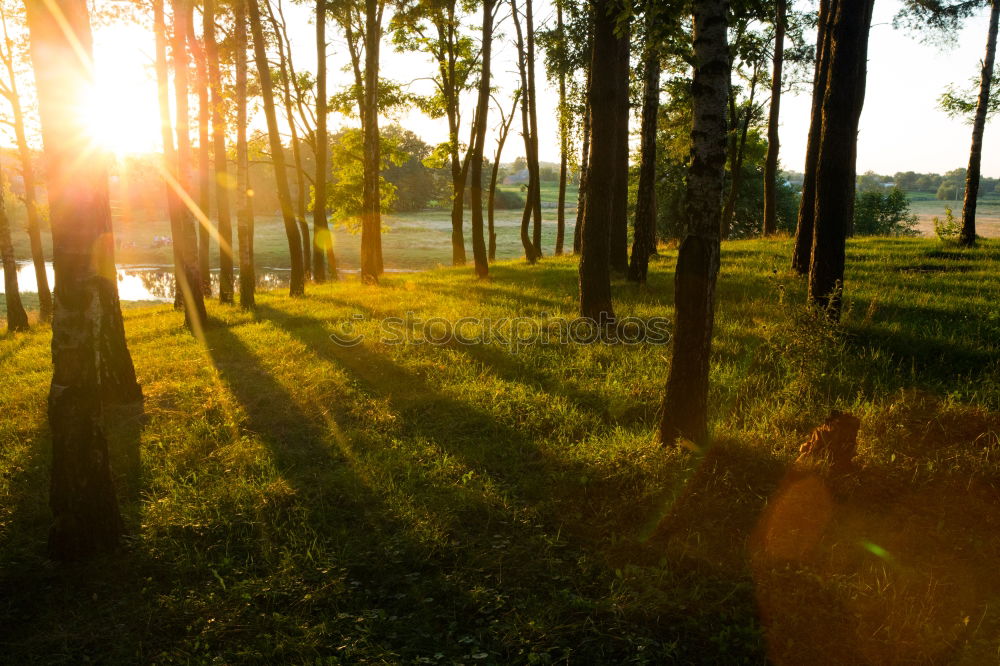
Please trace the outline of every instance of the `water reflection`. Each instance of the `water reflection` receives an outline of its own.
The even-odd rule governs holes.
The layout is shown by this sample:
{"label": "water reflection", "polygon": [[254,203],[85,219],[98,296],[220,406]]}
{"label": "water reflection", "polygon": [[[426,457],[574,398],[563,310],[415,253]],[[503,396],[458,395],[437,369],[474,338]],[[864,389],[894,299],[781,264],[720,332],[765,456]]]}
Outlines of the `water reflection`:
{"label": "water reflection", "polygon": [[[172,302],[174,298],[174,278],[172,268],[163,266],[127,266],[118,268],[117,274],[119,295],[122,301],[151,301]],[[257,270],[257,287],[264,289],[277,288],[287,286],[289,279],[289,270],[266,268]],[[29,262],[18,263],[18,279],[19,289],[22,294],[37,293],[38,289],[33,265]],[[211,275],[213,293],[218,293],[219,276],[218,271],[213,271]],[[45,265],[50,287],[54,284],[54,271],[50,262]],[[4,293],[3,270],[0,268],[0,294]]]}

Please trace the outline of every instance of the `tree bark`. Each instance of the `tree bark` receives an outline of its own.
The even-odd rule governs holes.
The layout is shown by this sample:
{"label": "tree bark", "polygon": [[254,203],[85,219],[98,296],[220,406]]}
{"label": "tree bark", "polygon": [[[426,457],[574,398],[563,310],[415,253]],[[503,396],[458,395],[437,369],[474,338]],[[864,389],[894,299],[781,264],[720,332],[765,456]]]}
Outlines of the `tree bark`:
{"label": "tree bark", "polygon": [[39,322],[47,322],[51,320],[52,312],[52,292],[48,282],[40,230],[40,217],[38,209],[32,154],[27,142],[23,110],[21,103],[14,66],[14,45],[7,32],[5,20],[3,24],[5,48],[3,60],[9,77],[8,99],[11,105],[13,126],[21,167],[22,178],[24,187],[24,200],[27,216],[27,228],[39,299]]}
{"label": "tree bark", "polygon": [[[568,171],[568,117],[566,94],[566,75],[565,68],[561,66],[559,74],[559,125],[560,147],[560,166],[557,208],[557,225],[555,251],[556,256],[562,255],[565,239],[565,207]],[[566,39],[563,22],[562,5],[561,0],[556,2],[558,39],[564,44]]]}
{"label": "tree bark", "polygon": [[834,319],[839,318],[844,274],[846,237],[851,223],[856,183],[856,152],[857,134],[865,93],[868,39],[874,0],[839,0],[832,15],[829,48],[829,71],[823,104],[822,129],[817,167],[813,242],[809,278],[809,301],[826,311]]}
{"label": "tree bark", "polygon": [[814,228],[816,179],[822,130],[822,112],[829,71],[829,51],[827,47],[830,39],[831,17],[835,0],[820,0],[817,30],[817,43],[816,66],[810,125],[804,174],[791,268],[801,275],[807,275],[810,268]]}
{"label": "tree bark", "polygon": [[770,102],[768,126],[768,149],[765,162],[764,190],[763,236],[771,236],[777,231],[777,174],[780,150],[779,122],[783,80],[784,43],[786,28],[787,0],[776,0],[776,12],[774,24],[775,31]]}
{"label": "tree bark", "polygon": [[682,438],[699,445],[707,444],[708,437],[708,404],[709,374],[714,318],[715,287],[720,263],[720,211],[723,197],[727,133],[726,107],[730,81],[730,64],[727,28],[727,0],[695,0],[694,5],[694,52],[692,158],[688,176],[686,207],[687,228],[679,250],[675,279],[675,326],[671,365],[660,425],[660,440],[667,446]]}
{"label": "tree bark", "polygon": [[316,0],[317,93],[316,98],[316,143],[314,189],[313,232],[313,274],[315,283],[323,283],[327,278],[327,268],[324,264],[324,254],[329,270],[329,279],[334,280],[338,279],[337,266],[326,211],[327,162],[329,153],[327,129],[327,82],[326,39],[325,35],[327,6],[326,0]]}
{"label": "tree bark", "polygon": [[656,189],[657,134],[660,88],[660,58],[655,21],[657,15],[655,2],[646,5],[646,34],[643,103],[641,133],[641,158],[638,185],[633,244],[628,273],[629,281],[645,284],[648,272],[649,257],[655,252],[657,206]]}
{"label": "tree bark", "polygon": [[131,370],[132,392],[141,397],[124,336],[114,270],[114,251],[106,165],[102,159],[79,160],[88,150],[86,128],[82,126],[82,109],[92,75],[84,60],[89,61],[93,46],[85,0],[53,0],[49,3],[27,3],[27,13],[46,165],[56,276],[52,345],[53,373],[48,409],[52,443],[52,467],[50,502],[54,520],[49,536],[49,554],[57,560],[74,560],[115,548],[123,528],[117,502],[103,427],[103,400],[120,393]]}
{"label": "tree bark", "polygon": [[364,27],[365,61],[363,96],[364,103],[361,109],[363,140],[363,176],[361,240],[361,278],[364,283],[377,283],[383,272],[383,263],[381,241],[381,205],[380,188],[381,150],[378,122],[378,88],[383,5],[381,0],[365,0],[365,23]]}
{"label": "tree bark", "polygon": [[610,243],[613,211],[612,204],[617,137],[618,65],[619,42],[615,34],[616,15],[620,5],[613,0],[594,0],[593,42],[588,102],[591,118],[591,133],[589,167],[581,255],[579,271],[580,307],[581,316],[602,323],[609,323],[614,320],[610,283]]}
{"label": "tree bark", "polygon": [[986,53],[982,65],[980,92],[973,127],[973,131],[963,210],[963,224],[959,239],[960,246],[973,246],[976,241],[976,214],[981,175],[981,164],[984,133],[989,107],[997,43],[998,27],[1000,23],[1000,0],[992,0]]}
{"label": "tree bark", "polygon": [[[588,189],[591,128],[591,118],[589,106],[584,109],[583,122],[582,156],[580,170],[576,222],[574,230],[573,248],[575,254],[580,254],[582,250],[583,234],[583,226],[586,208],[586,198]],[[587,91],[590,87],[590,75],[588,70]]]}
{"label": "tree bark", "polygon": [[509,115],[504,116],[501,108],[497,107],[501,115],[501,125],[491,171],[487,208],[488,212],[488,260],[493,262],[496,258],[496,235],[494,226],[495,206],[495,196],[502,152],[512,126],[517,107],[520,91],[516,91],[512,102],[512,106]]}
{"label": "tree bark", "polygon": [[529,187],[529,194],[531,201],[533,223],[532,232],[532,244],[536,260],[542,258],[543,254],[541,241],[542,233],[542,219],[541,214],[539,149],[535,76],[535,52],[534,43],[535,35],[533,19],[533,0],[525,0],[525,22],[527,50],[527,89],[525,93],[528,99],[528,104],[530,127],[530,140],[531,148],[528,163],[530,181],[533,185]]}
{"label": "tree bark", "polygon": [[274,13],[270,0],[265,0],[268,16],[277,40],[280,72],[283,96],[282,100],[290,134],[290,146],[292,154],[293,169],[296,179],[296,192],[294,210],[302,247],[303,271],[305,280],[311,279],[312,269],[312,245],[306,220],[306,191],[300,146],[293,108],[291,79],[293,75],[291,64],[290,46],[286,43],[283,34],[283,22],[280,26]]}
{"label": "tree bark", "polygon": [[613,175],[610,261],[612,272],[624,276],[628,269],[628,232],[629,118],[630,32],[626,24],[624,34],[617,38],[617,51],[615,57],[616,74],[615,127],[615,144],[613,156]]}
{"label": "tree bark", "polygon": [[483,230],[482,170],[484,148],[490,100],[491,58],[494,0],[484,0],[483,5],[481,61],[481,71],[475,120],[475,133],[470,154],[471,172],[472,242],[476,277],[482,279],[488,277],[488,260]]}
{"label": "tree bark", "polygon": [[756,88],[757,71],[755,67],[751,83],[750,93],[734,157],[731,164],[732,168],[730,190],[723,213],[722,224],[722,238],[728,238],[731,233],[735,215],[735,211],[743,176],[742,172],[748,135],[754,111],[754,105]]}
{"label": "tree bark", "polygon": [[275,108],[273,87],[263,34],[258,0],[246,0],[253,42],[253,46],[261,89],[263,105],[267,124],[270,150],[275,173],[277,192],[289,249],[291,268],[289,292],[291,296],[302,296],[305,290],[305,281],[301,237],[295,215],[288,183],[286,165]]}
{"label": "tree bark", "polygon": [[191,183],[191,146],[189,138],[189,94],[187,40],[188,26],[192,10],[188,0],[172,0],[173,18],[172,44],[176,113],[175,131],[176,137],[176,159],[175,176],[177,195],[184,200],[176,204],[177,212],[180,221],[179,238],[175,237],[174,242],[178,249],[184,274],[178,285],[185,314],[185,322],[196,334],[203,326],[207,319],[199,271],[198,231],[193,213],[194,199]]}
{"label": "tree bark", "polygon": [[2,188],[0,188],[0,256],[4,275],[7,327],[8,331],[24,331],[29,329],[29,320],[20,297],[18,281],[18,271],[11,239],[8,217],[4,205]]}
{"label": "tree bark", "polygon": [[253,249],[253,219],[252,198],[249,193],[247,130],[247,71],[246,0],[234,0],[235,83],[236,116],[236,209],[239,255],[240,307],[245,310],[255,309],[255,290],[256,282]]}
{"label": "tree bark", "polygon": [[532,175],[531,158],[532,150],[530,108],[530,93],[528,87],[527,54],[516,0],[511,0],[512,19],[515,26],[518,67],[521,85],[521,109],[522,137],[524,142],[527,168],[529,175],[526,199],[521,222],[520,237],[527,261],[533,264],[540,258],[537,252],[531,235],[530,224],[534,209],[534,194],[535,182]]}
{"label": "tree bark", "polygon": [[[198,156],[198,179],[199,193],[197,204],[205,220],[210,219],[211,184],[210,153],[209,139],[210,131],[209,86],[206,57],[204,50],[196,39],[193,22],[190,16],[187,23],[189,48],[194,56],[198,102],[198,129],[199,133]],[[210,246],[210,227],[202,220],[198,227],[199,236],[198,247],[198,261],[202,292],[205,297],[211,297]]]}
{"label": "tree bark", "polygon": [[219,297],[221,302],[231,304],[234,298],[233,247],[232,224],[229,190],[230,186],[226,148],[226,124],[224,116],[224,100],[221,81],[218,47],[215,35],[215,0],[205,0],[203,15],[203,27],[209,82],[211,93],[211,118],[216,200],[219,240]]}

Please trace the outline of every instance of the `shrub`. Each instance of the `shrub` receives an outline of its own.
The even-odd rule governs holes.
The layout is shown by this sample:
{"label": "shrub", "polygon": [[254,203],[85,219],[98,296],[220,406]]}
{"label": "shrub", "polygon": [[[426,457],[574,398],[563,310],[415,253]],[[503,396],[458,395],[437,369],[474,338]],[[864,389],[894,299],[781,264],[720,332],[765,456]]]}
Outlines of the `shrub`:
{"label": "shrub", "polygon": [[957,239],[961,230],[961,223],[954,217],[952,208],[945,208],[945,219],[943,220],[936,216],[933,218],[934,230],[937,237],[943,241],[953,241]]}
{"label": "shrub", "polygon": [[917,216],[910,213],[909,202],[905,193],[897,186],[888,191],[870,190],[858,193],[856,197],[854,216],[854,233],[859,236],[918,236],[916,228]]}

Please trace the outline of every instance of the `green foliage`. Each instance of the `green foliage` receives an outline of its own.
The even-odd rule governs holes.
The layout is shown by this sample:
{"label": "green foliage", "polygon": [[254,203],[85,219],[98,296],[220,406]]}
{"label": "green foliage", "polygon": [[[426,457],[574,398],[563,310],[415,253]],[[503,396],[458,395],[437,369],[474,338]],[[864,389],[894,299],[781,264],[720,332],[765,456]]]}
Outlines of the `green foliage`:
{"label": "green foliage", "polygon": [[910,203],[904,191],[896,186],[888,190],[882,189],[870,189],[857,192],[854,210],[853,230],[857,236],[915,236],[919,233],[916,228],[918,217],[910,212]]}
{"label": "green foliage", "polygon": [[944,221],[937,216],[933,217],[933,222],[935,234],[941,241],[952,242],[957,240],[961,232],[961,222],[954,216],[951,208],[946,208]]}
{"label": "green foliage", "polygon": [[[343,129],[331,137],[331,158],[332,177],[328,187],[327,208],[332,219],[355,231],[360,231],[360,217],[363,201],[363,131],[357,128]],[[381,172],[392,166],[402,164],[409,158],[390,134],[384,132],[380,134],[381,153]],[[389,182],[380,173],[381,212],[389,212],[393,203],[397,199],[396,186]]]}
{"label": "green foliage", "polygon": [[953,182],[949,181],[943,181],[936,192],[936,198],[939,200],[957,200],[961,191],[960,186]]}

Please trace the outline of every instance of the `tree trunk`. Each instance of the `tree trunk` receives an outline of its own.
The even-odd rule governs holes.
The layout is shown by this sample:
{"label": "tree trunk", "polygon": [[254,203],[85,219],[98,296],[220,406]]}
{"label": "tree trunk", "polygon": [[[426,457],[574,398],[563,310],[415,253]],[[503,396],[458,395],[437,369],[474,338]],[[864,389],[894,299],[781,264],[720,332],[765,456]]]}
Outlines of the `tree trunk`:
{"label": "tree trunk", "polygon": [[21,166],[21,170],[24,189],[24,200],[27,216],[27,228],[39,299],[39,322],[47,322],[51,320],[52,312],[52,293],[48,281],[40,229],[40,220],[31,151],[27,142],[23,110],[21,104],[14,66],[14,57],[13,44],[7,33],[4,24],[5,53],[4,62],[8,73],[13,125]]}
{"label": "tree trunk", "polygon": [[525,0],[525,20],[527,51],[527,87],[525,94],[528,98],[528,104],[530,127],[530,153],[527,158],[531,185],[529,185],[533,221],[532,236],[532,244],[536,260],[542,258],[543,254],[541,240],[542,228],[540,188],[539,142],[538,138],[537,107],[535,77],[535,52],[534,43],[535,35],[533,19],[533,0]]}
{"label": "tree trunk", "polygon": [[18,281],[18,271],[11,239],[8,218],[4,204],[2,188],[0,188],[0,254],[4,276],[7,326],[8,331],[23,331],[28,330],[29,326],[28,316],[24,308],[20,297]]}
{"label": "tree trunk", "polygon": [[747,108],[743,120],[734,159],[731,164],[732,168],[730,190],[723,213],[722,222],[722,238],[728,238],[732,230],[735,215],[735,211],[743,176],[742,172],[749,129],[754,111],[757,73],[756,68],[753,73],[749,98],[747,102]]}
{"label": "tree trunk", "polygon": [[92,74],[87,66],[93,48],[85,0],[54,0],[49,3],[27,3],[27,13],[45,156],[56,276],[52,346],[53,372],[48,411],[52,443],[52,467],[50,502],[54,520],[49,537],[49,555],[58,560],[74,560],[116,547],[122,528],[103,427],[103,400],[121,391],[131,370],[132,390],[141,399],[124,336],[114,270],[114,251],[106,165],[101,159],[79,160],[88,150],[87,133],[80,120]]}
{"label": "tree trunk", "polygon": [[649,258],[655,251],[656,235],[657,201],[656,197],[657,125],[659,110],[660,82],[660,59],[655,20],[658,14],[655,10],[656,5],[651,2],[646,5],[646,34],[643,101],[641,135],[641,158],[638,185],[633,244],[628,273],[629,281],[645,284],[647,278]]}
{"label": "tree trunk", "polygon": [[628,235],[629,115],[630,43],[630,32],[626,26],[626,33],[617,39],[618,48],[616,54],[616,90],[615,113],[616,126],[613,165],[613,179],[610,260],[611,270],[620,275],[626,274],[628,269]]}
{"label": "tree trunk", "polygon": [[472,212],[472,241],[476,276],[481,279],[488,277],[488,263],[486,246],[484,242],[482,204],[482,165],[490,99],[491,54],[494,0],[485,0],[483,5],[481,61],[481,72],[475,121],[475,134],[469,159],[471,164],[471,189],[470,193]]}
{"label": "tree trunk", "polygon": [[997,44],[998,24],[1000,17],[1000,0],[992,0],[988,38],[985,56],[982,65],[980,92],[973,127],[973,132],[963,210],[963,223],[959,241],[962,246],[973,246],[976,241],[976,214],[978,194],[980,186],[983,139],[989,106]]}
{"label": "tree trunk", "polygon": [[512,126],[517,107],[520,92],[516,91],[512,102],[512,106],[509,115],[504,116],[501,108],[501,125],[491,171],[491,176],[488,195],[488,259],[493,262],[496,258],[496,235],[494,227],[495,203],[495,196],[501,157],[503,149]]}
{"label": "tree trunk", "polygon": [[580,307],[581,316],[605,324],[614,320],[610,283],[610,240],[613,210],[612,205],[617,138],[618,68],[619,41],[615,35],[616,14],[610,11],[618,6],[613,0],[595,0],[593,4],[594,19],[592,55],[587,103],[591,116],[591,133],[589,167],[581,255],[579,271]]}
{"label": "tree trunk", "polygon": [[255,289],[256,283],[253,248],[253,219],[252,198],[249,193],[247,130],[247,77],[246,0],[234,0],[235,81],[236,119],[236,202],[237,234],[239,246],[239,265],[240,305],[243,310],[255,309]]}
{"label": "tree trunk", "polygon": [[856,152],[857,132],[864,101],[867,66],[867,48],[874,0],[841,0],[832,16],[829,47],[829,71],[823,105],[822,127],[816,176],[816,195],[812,255],[809,276],[809,301],[826,310],[832,318],[839,318],[844,274],[846,238],[852,217],[856,183]]}
{"label": "tree trunk", "polygon": [[[560,67],[559,78],[559,122],[560,150],[560,166],[557,208],[557,225],[555,251],[556,256],[562,255],[565,239],[565,207],[568,171],[568,118],[566,94],[566,74],[563,67]],[[557,25],[558,39],[564,44],[566,38],[564,29],[562,11],[562,2],[558,1],[556,5],[557,13]]]}
{"label": "tree trunk", "polygon": [[209,124],[210,115],[209,102],[209,87],[206,57],[203,49],[196,40],[193,23],[189,16],[188,26],[188,43],[195,60],[196,81],[199,109],[198,122],[199,134],[198,157],[198,175],[199,195],[197,204],[204,218],[199,225],[198,261],[202,292],[205,297],[211,297],[210,246],[210,226],[203,221],[210,219],[211,183],[210,167]]}
{"label": "tree trunk", "polygon": [[777,174],[780,150],[779,124],[783,77],[784,43],[786,23],[787,0],[776,0],[775,32],[768,130],[768,149],[765,162],[764,185],[764,205],[763,232],[764,236],[774,235],[777,228]]}
{"label": "tree trunk", "polygon": [[361,110],[363,137],[363,173],[361,248],[361,276],[364,283],[376,283],[383,272],[383,263],[381,243],[380,150],[380,140],[378,122],[378,93],[382,8],[380,0],[365,0],[365,64],[363,97],[365,102]]}
{"label": "tree trunk", "polygon": [[526,199],[521,221],[520,237],[525,253],[526,260],[530,263],[535,263],[539,258],[534,245],[529,227],[534,209],[534,181],[532,176],[531,157],[532,145],[531,141],[530,96],[528,88],[527,57],[523,35],[516,0],[511,0],[512,19],[515,27],[517,52],[518,69],[521,85],[521,109],[522,137],[524,142],[527,168],[529,175]]}
{"label": "tree trunk", "polygon": [[290,135],[290,146],[292,154],[293,169],[296,180],[296,192],[294,210],[302,247],[304,281],[310,279],[312,274],[312,245],[306,220],[306,190],[302,165],[301,150],[293,109],[292,84],[293,69],[291,63],[290,47],[283,38],[283,24],[280,25],[274,13],[270,0],[266,0],[264,5],[267,9],[268,17],[277,40],[279,69],[283,96],[282,100]]}
{"label": "tree trunk", "polygon": [[300,296],[304,294],[305,288],[304,268],[301,238],[295,215],[288,183],[286,165],[275,108],[273,87],[263,34],[258,0],[246,0],[253,42],[253,46],[267,125],[270,150],[275,173],[276,187],[289,249],[291,268],[289,292],[291,296]]}
{"label": "tree trunk", "polygon": [[792,268],[801,275],[809,274],[814,230],[816,179],[822,130],[822,112],[829,71],[829,51],[827,47],[830,39],[831,17],[834,0],[820,0],[817,33],[817,51],[810,128],[808,137],[806,159],[792,262]]}
{"label": "tree trunk", "polygon": [[708,440],[708,404],[709,374],[714,318],[715,287],[720,263],[720,212],[723,192],[727,134],[726,106],[730,82],[730,64],[725,0],[696,0],[694,4],[694,48],[692,158],[688,176],[686,207],[687,228],[679,250],[675,278],[675,325],[672,358],[660,426],[660,439],[666,446],[681,438],[703,446]]}
{"label": "tree trunk", "polygon": [[[577,212],[573,244],[575,254],[580,254],[582,250],[583,232],[583,223],[585,218],[586,198],[588,189],[591,128],[591,117],[588,102],[587,108],[584,109],[583,126],[582,154],[580,171],[579,175]],[[590,87],[590,75],[588,71],[587,91]]]}
{"label": "tree trunk", "polygon": [[333,244],[326,213],[327,162],[329,151],[327,131],[327,123],[326,40],[325,36],[327,5],[325,0],[316,0],[316,39],[317,55],[316,110],[316,144],[314,188],[313,235],[313,274],[315,283],[323,283],[327,278],[327,271],[324,265],[324,253],[329,267],[329,279],[336,280],[338,276]]}
{"label": "tree trunk", "polygon": [[221,81],[218,48],[215,35],[215,0],[205,0],[203,15],[203,29],[208,69],[209,83],[211,90],[211,116],[215,181],[216,207],[218,219],[220,276],[219,277],[219,296],[221,302],[232,304],[234,295],[233,250],[232,222],[230,206],[228,161],[226,150],[226,125],[224,115],[224,100]]}
{"label": "tree trunk", "polygon": [[178,285],[185,314],[185,322],[196,334],[203,326],[207,319],[198,264],[198,233],[192,208],[194,199],[191,183],[192,162],[189,135],[189,94],[187,40],[188,24],[191,18],[192,8],[187,0],[172,0],[173,18],[172,46],[176,111],[175,131],[176,135],[176,168],[175,177],[178,196],[183,198],[184,204],[177,204],[177,213],[180,220],[180,237],[173,240],[178,247],[183,269],[183,278]]}

